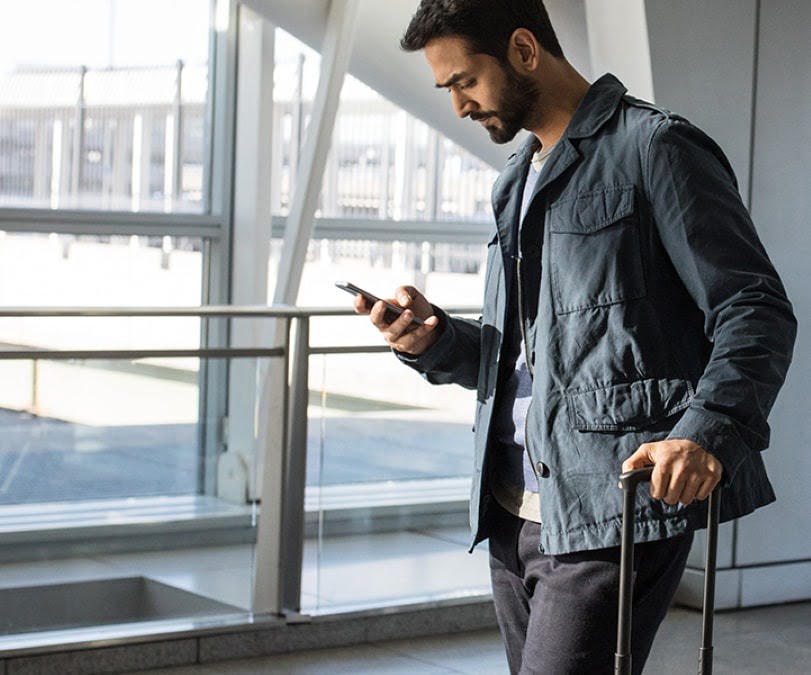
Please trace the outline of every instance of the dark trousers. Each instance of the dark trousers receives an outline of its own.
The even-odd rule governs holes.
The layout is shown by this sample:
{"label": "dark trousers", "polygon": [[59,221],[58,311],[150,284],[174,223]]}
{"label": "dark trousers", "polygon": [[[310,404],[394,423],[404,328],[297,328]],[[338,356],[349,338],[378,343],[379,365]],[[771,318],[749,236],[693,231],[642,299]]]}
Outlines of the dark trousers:
{"label": "dark trousers", "polygon": [[[512,674],[565,675],[609,675],[614,672],[619,582],[619,547],[560,555],[547,555],[539,553],[540,525],[517,518],[497,506],[499,513],[490,534],[490,569],[496,613]],[[632,668],[634,675],[641,673],[657,630],[665,615],[683,572],[692,540],[691,533],[660,541],[639,544],[635,546],[632,642]]]}

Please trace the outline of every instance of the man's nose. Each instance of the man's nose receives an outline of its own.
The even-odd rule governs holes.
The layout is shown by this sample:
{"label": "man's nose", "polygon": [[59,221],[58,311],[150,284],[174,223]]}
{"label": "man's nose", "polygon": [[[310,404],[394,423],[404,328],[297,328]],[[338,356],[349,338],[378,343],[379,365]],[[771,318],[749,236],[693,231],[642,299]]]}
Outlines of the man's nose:
{"label": "man's nose", "polygon": [[455,89],[452,93],[454,109],[457,115],[461,118],[465,118],[476,109],[476,104],[461,92]]}

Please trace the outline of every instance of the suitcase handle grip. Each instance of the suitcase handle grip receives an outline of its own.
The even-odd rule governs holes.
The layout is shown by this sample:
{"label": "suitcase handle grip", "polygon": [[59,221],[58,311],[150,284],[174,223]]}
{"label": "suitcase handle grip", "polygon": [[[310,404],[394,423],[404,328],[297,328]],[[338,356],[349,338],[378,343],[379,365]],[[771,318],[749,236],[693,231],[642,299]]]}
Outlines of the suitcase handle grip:
{"label": "suitcase handle grip", "polygon": [[[634,512],[637,488],[640,483],[650,481],[654,467],[649,466],[625,472],[620,475],[619,484],[624,494],[618,618],[617,647],[615,655],[615,675],[631,675],[631,610],[633,590],[633,546]],[[720,511],[721,490],[720,483],[709,496],[707,531],[707,541],[705,555],[705,575],[701,648],[699,652],[698,675],[708,675],[712,674],[713,658],[713,648],[712,644],[717,546]]]}
{"label": "suitcase handle grip", "polygon": [[631,490],[635,491],[639,483],[650,481],[654,467],[652,466],[648,466],[641,468],[628,471],[621,474],[619,479],[620,487],[624,490]]}

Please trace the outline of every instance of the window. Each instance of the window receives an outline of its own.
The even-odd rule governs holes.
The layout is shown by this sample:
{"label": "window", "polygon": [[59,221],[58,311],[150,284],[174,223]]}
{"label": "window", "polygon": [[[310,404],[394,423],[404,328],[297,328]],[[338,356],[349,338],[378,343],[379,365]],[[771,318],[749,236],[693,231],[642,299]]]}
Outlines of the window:
{"label": "window", "polygon": [[0,11],[0,206],[128,211],[197,212],[204,210],[208,77],[208,39],[209,3],[205,0],[88,0],[79,5],[58,0],[32,0],[5,4]]}

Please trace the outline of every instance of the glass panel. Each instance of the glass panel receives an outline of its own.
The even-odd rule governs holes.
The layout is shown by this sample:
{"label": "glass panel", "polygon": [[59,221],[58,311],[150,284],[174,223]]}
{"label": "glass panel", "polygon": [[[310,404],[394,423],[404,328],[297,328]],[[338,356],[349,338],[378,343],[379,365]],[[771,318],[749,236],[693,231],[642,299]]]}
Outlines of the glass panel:
{"label": "glass panel", "polygon": [[[25,458],[11,460],[21,474],[0,493],[0,504],[151,495],[197,494],[204,468],[199,447],[200,367],[197,359],[150,358],[129,362],[105,360],[77,361],[0,361],[0,416],[6,447],[25,447]],[[0,237],[0,306],[199,306],[202,278],[202,243],[200,239],[145,238],[26,234],[5,234]],[[200,319],[193,317],[155,318],[36,318],[0,318],[0,350],[27,350],[196,349],[200,347]],[[58,457],[62,484],[37,479],[38,456]],[[159,456],[163,465],[159,480],[135,467],[152,461]],[[119,476],[114,480],[100,480],[114,473]],[[46,454],[57,447],[62,450],[54,456]]]}
{"label": "glass panel", "polygon": [[[485,244],[476,245],[441,242],[386,242],[362,240],[332,240],[320,239],[310,241],[298,295],[298,304],[302,306],[327,306],[352,308],[352,297],[332,285],[338,280],[349,281],[381,297],[390,297],[399,285],[412,285],[421,290],[430,301],[441,306],[476,307],[482,303],[484,266],[486,251]],[[269,298],[273,295],[282,249],[282,240],[272,240],[269,264]],[[341,339],[339,333],[328,337]]]}
{"label": "glass panel", "polygon": [[[475,393],[455,387],[432,387],[388,353],[314,356],[310,360],[310,395],[306,510],[307,528],[301,602],[305,611],[326,612],[490,592],[486,550],[469,555],[468,501],[473,464],[472,427]],[[319,240],[311,243],[298,298],[301,305],[351,307],[351,298],[333,286],[334,280],[347,279],[381,296],[390,296],[398,285],[411,284],[425,291],[427,298],[441,306],[478,306],[481,302],[484,247],[457,244]],[[383,345],[382,339],[365,318],[351,316],[311,320],[311,344],[315,347]],[[271,281],[281,247],[274,241],[271,258]]]}
{"label": "glass panel", "polygon": [[[0,232],[0,306],[200,306],[202,294],[203,239],[193,238],[120,236],[88,236]],[[62,319],[57,333],[51,330],[47,320],[41,320],[35,325],[25,322],[14,324],[6,319],[0,326],[0,341],[12,342],[23,337],[22,331],[35,331],[29,337],[34,341],[28,344],[44,347],[53,346],[53,339],[63,340],[69,334],[97,338],[98,334],[89,332],[90,323]],[[148,326],[136,336],[127,327],[133,319],[107,320],[104,335],[110,337],[107,347],[131,344],[134,339],[155,341],[160,342],[164,337],[156,324],[144,319]],[[199,347],[199,324],[196,319],[187,319],[180,329],[186,348]],[[102,346],[87,339],[84,343],[91,348]],[[173,338],[178,334],[174,331],[168,335]]]}
{"label": "glass panel", "polygon": [[[327,160],[317,216],[327,218],[352,218],[445,221],[489,221],[492,217],[490,194],[497,171],[396,106],[372,89],[351,76],[347,76],[343,88],[330,151]],[[273,158],[272,214],[287,215],[295,180],[297,164],[314,95],[320,55],[277,28],[274,94],[276,147]]]}
{"label": "glass panel", "polygon": [[209,61],[209,0],[89,0],[80,3],[58,0],[34,0],[0,5],[0,206],[178,212],[201,212],[203,207],[203,163],[205,154]]}
{"label": "glass panel", "polygon": [[152,361],[51,361],[0,361],[0,456],[3,461],[0,506],[96,499],[199,494],[202,465],[199,444],[198,364],[188,359],[173,359],[171,364]]}
{"label": "glass panel", "polygon": [[[0,649],[143,634],[181,632],[195,627],[245,622],[251,611],[257,514],[255,504],[246,500],[246,487],[256,468],[250,452],[241,457],[243,489],[218,485],[215,492],[204,493],[201,456],[211,437],[219,444],[223,430],[219,416],[200,417],[198,401],[198,371],[222,371],[227,364],[222,360],[175,359],[170,361],[140,360],[30,361],[0,361],[0,621]],[[238,360],[255,371],[255,359]],[[233,484],[241,478],[232,471],[229,477]],[[38,394],[32,405],[32,381]]]}
{"label": "glass panel", "polygon": [[[433,387],[387,353],[319,356],[311,357],[311,392],[306,503],[307,528],[302,594],[303,610],[317,613],[489,593],[489,573],[486,549],[478,549],[469,556],[468,500],[473,462],[471,429],[475,393],[455,387]],[[350,321],[369,329],[364,320],[353,317],[349,319],[325,319],[316,323],[342,323],[328,330],[345,336]]]}

